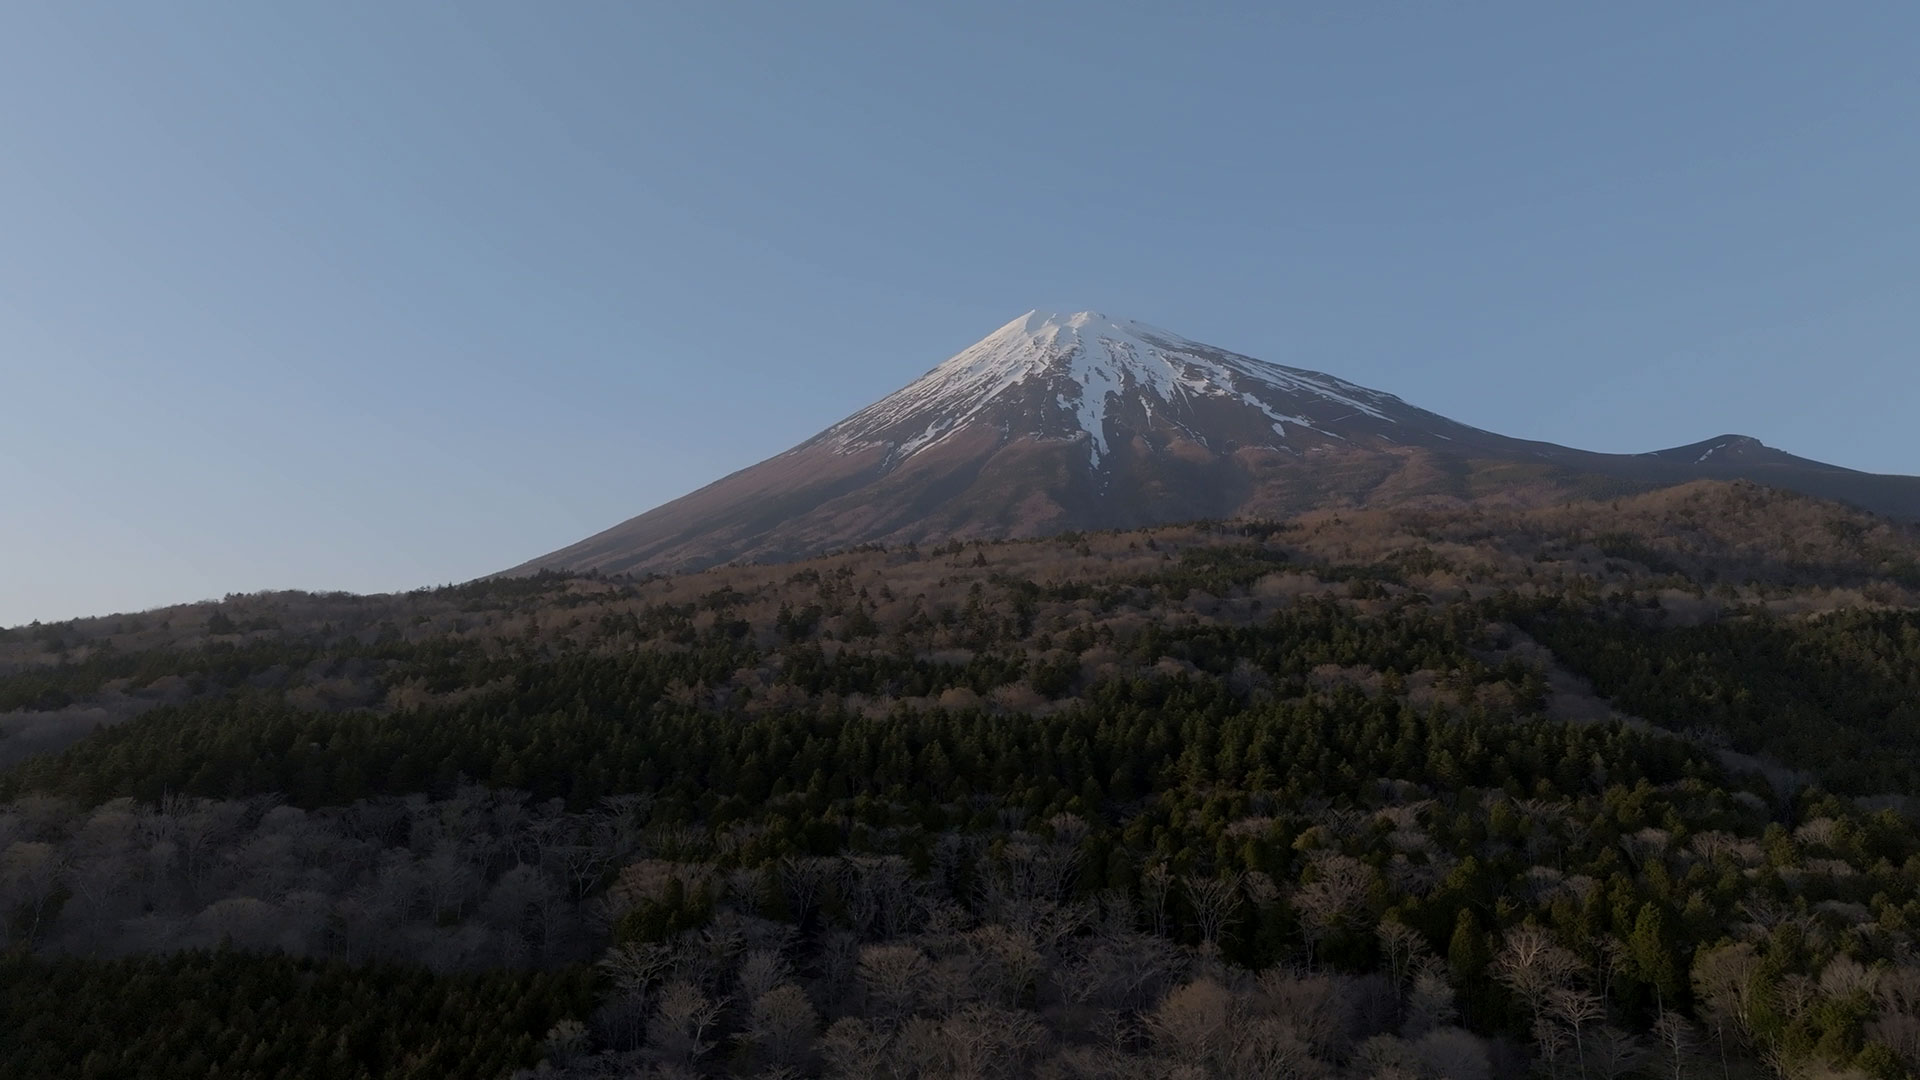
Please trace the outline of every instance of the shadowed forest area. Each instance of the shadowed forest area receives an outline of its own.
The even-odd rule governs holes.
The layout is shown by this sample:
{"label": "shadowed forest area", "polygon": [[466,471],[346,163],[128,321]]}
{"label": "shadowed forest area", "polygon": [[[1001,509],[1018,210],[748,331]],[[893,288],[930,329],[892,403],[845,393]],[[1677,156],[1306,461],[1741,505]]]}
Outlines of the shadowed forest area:
{"label": "shadowed forest area", "polygon": [[0,632],[0,1074],[54,1077],[1237,1077],[1334,1078],[1907,1077],[1920,1065],[1920,538],[1909,526],[1746,484],[1701,483],[1614,501],[1512,510],[1481,506],[1355,511],[1011,542],[855,550],[802,563],[640,579],[539,575],[375,597],[278,593]]}

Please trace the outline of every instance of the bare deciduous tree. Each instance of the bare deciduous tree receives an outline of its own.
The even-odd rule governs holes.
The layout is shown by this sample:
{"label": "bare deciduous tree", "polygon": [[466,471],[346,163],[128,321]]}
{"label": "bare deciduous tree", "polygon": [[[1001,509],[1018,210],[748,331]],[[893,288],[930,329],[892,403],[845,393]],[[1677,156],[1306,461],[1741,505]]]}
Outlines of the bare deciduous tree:
{"label": "bare deciduous tree", "polygon": [[56,847],[50,843],[35,841],[15,841],[0,853],[0,908],[9,913],[23,908],[26,912],[23,929],[26,944],[31,948],[38,940],[49,905],[60,885],[66,863]]}
{"label": "bare deciduous tree", "polygon": [[1412,1044],[1413,1053],[1423,1063],[1423,1073],[1445,1080],[1489,1080],[1491,1067],[1485,1042],[1471,1033],[1456,1027],[1441,1027],[1428,1032]]}
{"label": "bare deciduous tree", "polygon": [[1234,1026],[1226,1056],[1227,1074],[1237,1077],[1256,1077],[1265,1080],[1305,1080],[1326,1075],[1328,1069],[1313,1055],[1313,1048],[1294,1025],[1284,1018],[1267,1016],[1251,1018]]}
{"label": "bare deciduous tree", "polygon": [[1587,1076],[1586,1029],[1606,1016],[1605,1002],[1589,990],[1565,986],[1552,989],[1547,996],[1547,1015],[1567,1026],[1573,1035],[1578,1066],[1583,1080]]}
{"label": "bare deciduous tree", "polygon": [[497,881],[482,906],[481,913],[488,923],[499,930],[511,954],[532,958],[544,957],[554,942],[561,916],[566,907],[563,893],[546,875],[533,866],[524,864],[511,869]]}
{"label": "bare deciduous tree", "polygon": [[1182,880],[1185,895],[1194,912],[1196,926],[1201,936],[1203,951],[1209,954],[1217,953],[1219,936],[1227,922],[1242,905],[1241,876],[1236,873],[1220,877],[1185,876]]}
{"label": "bare deciduous tree", "polygon": [[1302,928],[1308,940],[1310,961],[1313,949],[1328,936],[1350,925],[1365,909],[1377,877],[1373,868],[1360,860],[1347,855],[1322,853],[1312,862],[1309,880],[1295,891],[1293,902],[1301,917]]}
{"label": "bare deciduous tree", "polygon": [[747,952],[742,958],[735,979],[736,991],[740,999],[751,1002],[792,978],[792,967],[778,951],[771,949],[756,949]]}
{"label": "bare deciduous tree", "polygon": [[864,937],[892,937],[903,928],[905,917],[912,906],[908,902],[915,888],[911,869],[904,859],[897,856],[863,857],[841,859],[839,879],[841,894],[856,931]]}
{"label": "bare deciduous tree", "polygon": [[557,1065],[564,1067],[584,1056],[588,1049],[588,1033],[584,1024],[574,1019],[559,1020],[547,1033],[542,1043],[542,1051],[547,1060]]}
{"label": "bare deciduous tree", "polygon": [[1343,1056],[1347,1049],[1349,1019],[1355,1011],[1350,982],[1345,977],[1275,967],[1261,973],[1256,980],[1263,1012],[1283,1019],[1323,1057]]}
{"label": "bare deciduous tree", "polygon": [[616,946],[606,952],[597,965],[608,974],[617,990],[634,995],[644,995],[657,984],[665,980],[676,961],[671,948],[661,943],[629,943]]}
{"label": "bare deciduous tree", "polygon": [[1533,1022],[1531,1033],[1536,1052],[1549,1080],[1558,1080],[1568,1034],[1560,1025],[1543,1014]]}
{"label": "bare deciduous tree", "polygon": [[1407,1038],[1416,1039],[1435,1029],[1451,1025],[1458,1017],[1454,989],[1447,977],[1445,965],[1436,958],[1428,958],[1416,972],[1408,994],[1402,1033]]}
{"label": "bare deciduous tree", "polygon": [[1659,1050],[1659,1074],[1677,1080],[1685,1080],[1694,1058],[1697,1039],[1693,1026],[1684,1016],[1664,1008],[1660,1011],[1652,1030]]}
{"label": "bare deciduous tree", "polygon": [[966,941],[975,960],[973,969],[979,992],[995,1004],[1010,1008],[1020,1005],[1028,990],[1047,965],[1030,935],[996,924],[991,924],[968,933]]}
{"label": "bare deciduous tree", "polygon": [[478,873],[457,846],[444,846],[419,864],[419,880],[424,893],[429,915],[435,918],[460,918],[473,901],[481,885]]}
{"label": "bare deciduous tree", "polygon": [[1744,1037],[1751,1037],[1754,1014],[1755,976],[1760,968],[1760,958],[1751,943],[1738,942],[1696,953],[1692,970],[1692,982],[1705,1019],[1712,1027],[1720,1047],[1724,1072],[1727,1058],[1726,1038],[1730,1032],[1737,1032]]}
{"label": "bare deciduous tree", "polygon": [[1874,987],[1874,997],[1881,1013],[1869,1026],[1869,1033],[1877,1041],[1886,1045],[1910,1063],[1920,1062],[1920,967],[1900,966],[1881,974]]}
{"label": "bare deciduous tree", "polygon": [[1531,1011],[1537,1023],[1548,1011],[1552,993],[1573,983],[1582,966],[1578,957],[1553,941],[1551,934],[1542,928],[1528,925],[1513,928],[1505,935],[1501,949],[1494,957],[1493,975],[1519,996]]}
{"label": "bare deciduous tree", "polygon": [[1040,1043],[1043,1033],[1037,1017],[1029,1011],[1006,1009],[978,1003],[964,1006],[935,1027],[940,1068],[929,1074],[981,1080],[1024,1075],[1022,1065],[1029,1054]]}
{"label": "bare deciduous tree", "polygon": [[660,1059],[694,1065],[715,1047],[711,1031],[719,1019],[722,1009],[721,1002],[711,999],[690,982],[676,981],[667,985],[660,993],[655,1013],[647,1028],[647,1049]]}
{"label": "bare deciduous tree", "polygon": [[877,1016],[896,1024],[902,1021],[913,1012],[930,965],[919,948],[904,943],[866,946],[859,951],[858,969],[861,982]]}
{"label": "bare deciduous tree", "polygon": [[1405,988],[1417,961],[1430,951],[1425,941],[1419,933],[1396,919],[1383,922],[1376,928],[1376,935],[1387,963],[1388,975],[1396,992]]}
{"label": "bare deciduous tree", "polygon": [[1591,1075],[1602,1080],[1615,1080],[1638,1073],[1647,1056],[1644,1045],[1629,1032],[1610,1024],[1600,1024],[1588,1037],[1586,1058],[1591,1070]]}
{"label": "bare deciduous tree", "polygon": [[244,949],[259,950],[274,947],[280,928],[280,913],[275,905],[253,897],[230,897],[213,902],[194,918],[199,943],[204,947],[223,946]]}
{"label": "bare deciduous tree", "polygon": [[834,1080],[862,1080],[885,1075],[884,1067],[888,1056],[890,1038],[886,1033],[877,1031],[867,1021],[854,1017],[843,1017],[830,1025],[820,1040],[819,1047],[827,1066],[826,1075]]}
{"label": "bare deciduous tree", "polygon": [[130,860],[125,847],[101,845],[80,846],[64,861],[60,878],[68,888],[89,942],[96,947],[104,943],[116,912],[116,900],[131,887]]}
{"label": "bare deciduous tree", "polygon": [[1123,930],[1101,935],[1064,967],[1057,979],[1068,1001],[1118,1010],[1141,1010],[1160,998],[1163,986],[1182,971],[1181,952],[1163,937]]}
{"label": "bare deciduous tree", "polygon": [[1158,1047],[1184,1061],[1215,1063],[1223,1059],[1227,1047],[1228,1027],[1232,1006],[1232,994],[1212,979],[1200,979],[1171,990],[1146,1019],[1148,1029]]}
{"label": "bare deciduous tree", "polygon": [[764,1062],[776,1066],[800,1066],[810,1056],[820,1017],[798,986],[787,984],[769,989],[753,999],[743,1038]]}
{"label": "bare deciduous tree", "polygon": [[1834,957],[1821,972],[1819,979],[1819,992],[1822,997],[1834,1001],[1844,1001],[1858,994],[1871,996],[1878,979],[1878,973],[1848,956],[1843,954]]}

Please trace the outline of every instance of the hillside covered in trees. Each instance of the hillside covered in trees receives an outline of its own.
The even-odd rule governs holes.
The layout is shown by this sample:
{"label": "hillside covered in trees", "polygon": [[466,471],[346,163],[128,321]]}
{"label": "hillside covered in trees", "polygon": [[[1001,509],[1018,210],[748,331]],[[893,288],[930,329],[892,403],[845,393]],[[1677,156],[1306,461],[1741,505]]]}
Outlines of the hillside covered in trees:
{"label": "hillside covered in trees", "polygon": [[638,579],[543,575],[379,597],[274,593],[0,633],[0,1075],[99,1077],[299,1076],[1301,1078],[1906,1077],[1920,1065],[1920,533],[1837,506],[1741,484],[1702,483],[1611,502],[1356,511],[1014,542],[855,550],[800,563]]}

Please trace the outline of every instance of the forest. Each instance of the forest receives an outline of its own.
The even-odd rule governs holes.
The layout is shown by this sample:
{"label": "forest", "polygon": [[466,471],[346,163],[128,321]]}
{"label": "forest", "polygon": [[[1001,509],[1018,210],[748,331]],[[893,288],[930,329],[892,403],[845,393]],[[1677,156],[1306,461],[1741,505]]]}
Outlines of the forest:
{"label": "forest", "polygon": [[637,579],[547,575],[373,596],[273,592],[0,633],[0,1075],[47,1077],[1257,1077],[1373,1080],[1904,1077],[1920,1074],[1920,580],[1916,529],[1750,484],[1704,483],[1593,504],[1349,511],[1016,541],[866,547],[809,561]]}

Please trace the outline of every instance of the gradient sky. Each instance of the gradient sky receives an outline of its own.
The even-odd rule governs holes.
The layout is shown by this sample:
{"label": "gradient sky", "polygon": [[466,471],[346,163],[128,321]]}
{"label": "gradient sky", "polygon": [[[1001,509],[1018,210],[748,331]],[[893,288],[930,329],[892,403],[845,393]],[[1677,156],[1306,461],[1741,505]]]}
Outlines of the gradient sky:
{"label": "gradient sky", "polygon": [[1800,454],[1874,471],[1920,473],[1920,62],[1919,4],[1011,4],[365,2],[84,4],[24,0],[0,8],[0,626],[279,587],[382,590],[468,579],[558,547],[794,444],[1030,308],[1099,309],[1277,362],[1325,370],[1500,433],[1635,452],[1738,431]]}

